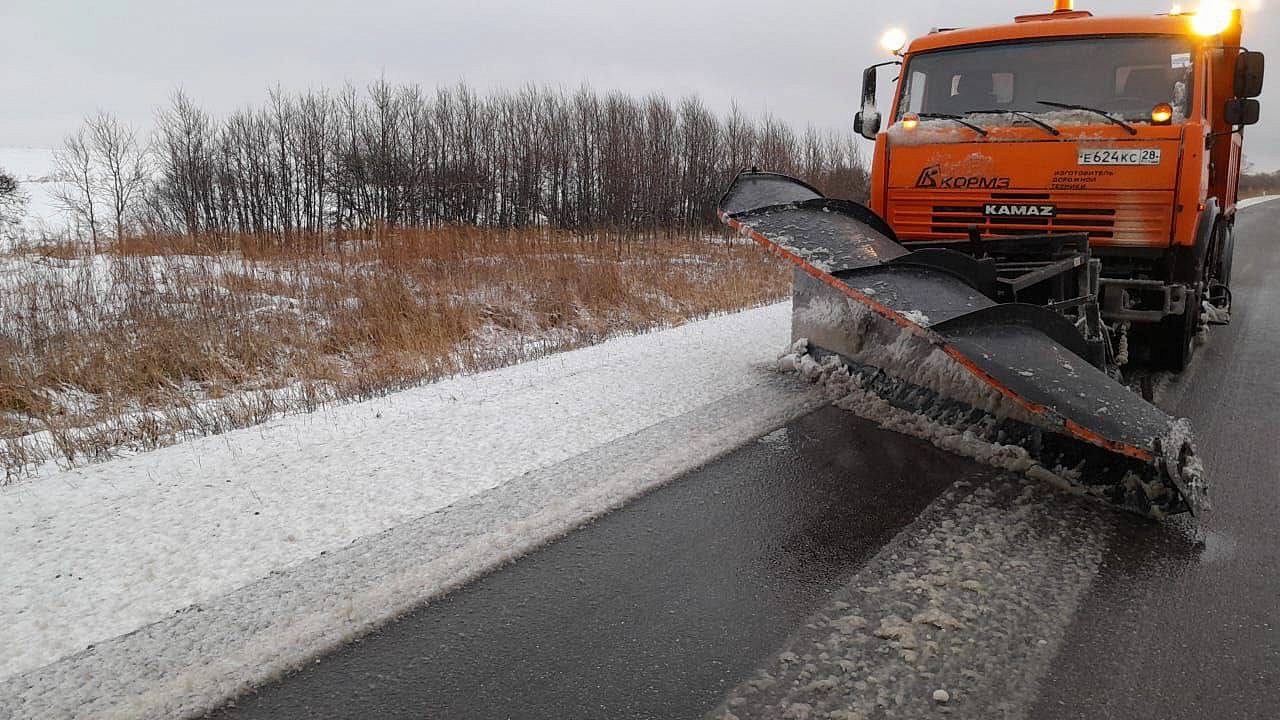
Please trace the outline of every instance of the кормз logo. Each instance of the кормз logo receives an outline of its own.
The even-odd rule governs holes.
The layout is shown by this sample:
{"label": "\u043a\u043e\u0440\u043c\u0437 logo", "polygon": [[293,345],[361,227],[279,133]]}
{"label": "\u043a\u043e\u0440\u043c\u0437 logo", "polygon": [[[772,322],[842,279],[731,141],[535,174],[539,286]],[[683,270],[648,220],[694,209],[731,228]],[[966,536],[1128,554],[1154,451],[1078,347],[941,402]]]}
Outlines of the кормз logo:
{"label": "\u043a\u043e\u0440\u043c\u0437 logo", "polygon": [[964,189],[1008,189],[1011,184],[1010,178],[1006,176],[942,176],[940,165],[932,165],[924,168],[920,173],[914,186],[918,188]]}
{"label": "\u043a\u043e\u0440\u043c\u0437 logo", "polygon": [[941,169],[939,165],[933,165],[924,168],[919,175],[915,187],[930,188],[938,186],[937,180]]}

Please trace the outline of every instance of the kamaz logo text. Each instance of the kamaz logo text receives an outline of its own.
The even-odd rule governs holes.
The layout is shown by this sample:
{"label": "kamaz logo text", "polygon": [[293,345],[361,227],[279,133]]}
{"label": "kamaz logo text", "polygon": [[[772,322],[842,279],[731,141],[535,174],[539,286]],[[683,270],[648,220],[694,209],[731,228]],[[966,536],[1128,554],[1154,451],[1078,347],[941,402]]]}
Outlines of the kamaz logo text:
{"label": "kamaz logo text", "polygon": [[919,175],[915,186],[921,188],[964,189],[1006,189],[1010,187],[1010,178],[994,176],[942,176],[940,165],[933,165],[923,169]]}
{"label": "kamaz logo text", "polygon": [[1024,205],[986,203],[983,207],[983,213],[987,216],[1016,216],[1039,217],[1054,217],[1056,213],[1054,205]]}

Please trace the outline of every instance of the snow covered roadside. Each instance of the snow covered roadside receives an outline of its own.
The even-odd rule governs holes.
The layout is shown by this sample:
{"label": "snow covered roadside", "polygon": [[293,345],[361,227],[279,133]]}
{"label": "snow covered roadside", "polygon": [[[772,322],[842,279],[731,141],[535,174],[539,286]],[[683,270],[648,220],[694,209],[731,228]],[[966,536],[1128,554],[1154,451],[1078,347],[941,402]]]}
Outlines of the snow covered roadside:
{"label": "snow covered roadside", "polygon": [[1268,195],[1264,196],[1259,196],[1238,201],[1236,205],[1237,209],[1242,209],[1278,198],[1280,195]]}
{"label": "snow covered roadside", "polygon": [[[0,585],[0,620],[7,632],[0,650],[0,699],[19,715],[60,714],[49,703],[98,715],[170,715],[206,706],[248,679],[258,680],[558,533],[817,405],[818,397],[765,370],[787,339],[791,309],[784,303],[603,344],[488,373],[464,377],[309,416],[300,416],[0,489],[0,553],[5,559]],[[435,514],[476,500],[500,485],[503,497],[491,496],[463,523],[474,531],[371,553],[369,549],[408,528],[451,527]],[[597,449],[604,455],[576,475],[552,470]],[[235,596],[254,597],[260,612],[218,612]],[[373,562],[397,557],[401,565],[379,573]],[[628,463],[600,472],[601,462],[626,456]],[[127,650],[150,638],[156,643],[140,655]],[[363,555],[338,571],[332,565],[354,553]],[[205,628],[202,616],[222,618],[225,624]],[[638,442],[628,453],[605,447]],[[707,409],[725,401],[741,407]]]}

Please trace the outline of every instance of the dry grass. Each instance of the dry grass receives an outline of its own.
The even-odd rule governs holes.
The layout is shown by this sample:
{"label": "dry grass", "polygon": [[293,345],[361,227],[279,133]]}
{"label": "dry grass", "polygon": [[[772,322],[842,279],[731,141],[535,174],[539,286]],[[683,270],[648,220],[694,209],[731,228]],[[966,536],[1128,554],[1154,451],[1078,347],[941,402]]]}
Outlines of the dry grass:
{"label": "dry grass", "polygon": [[120,448],[146,449],[260,422],[280,412],[307,411],[329,402],[363,398],[454,374],[489,369],[628,333],[677,324],[711,313],[758,305],[786,295],[790,274],[750,244],[675,236],[627,242],[616,236],[582,237],[544,231],[453,229],[388,231],[340,237],[137,237],[112,253],[91,257],[62,245],[0,259],[0,460],[8,478],[50,459],[70,464],[107,457]]}

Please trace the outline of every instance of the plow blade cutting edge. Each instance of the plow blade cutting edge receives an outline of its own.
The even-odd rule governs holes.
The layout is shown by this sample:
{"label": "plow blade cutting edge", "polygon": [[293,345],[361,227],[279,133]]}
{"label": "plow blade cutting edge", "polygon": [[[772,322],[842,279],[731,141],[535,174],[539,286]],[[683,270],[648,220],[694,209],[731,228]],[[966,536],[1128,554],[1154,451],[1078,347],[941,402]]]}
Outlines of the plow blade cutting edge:
{"label": "plow blade cutting edge", "polygon": [[1046,307],[1017,303],[999,303],[982,290],[983,266],[970,255],[946,249],[907,250],[884,220],[861,204],[824,197],[807,184],[783,175],[751,171],[740,173],[720,201],[720,220],[798,267],[793,302],[793,339],[808,339],[808,350],[819,360],[834,356],[858,381],[859,388],[898,409],[985,442],[1023,447],[1032,461],[1068,484],[1139,513],[1156,517],[1190,510],[1197,514],[1208,510],[1207,485],[1186,420],[1175,420],[1087,362],[1083,337],[1070,320]]}

